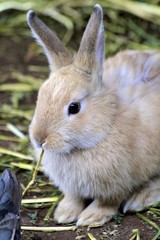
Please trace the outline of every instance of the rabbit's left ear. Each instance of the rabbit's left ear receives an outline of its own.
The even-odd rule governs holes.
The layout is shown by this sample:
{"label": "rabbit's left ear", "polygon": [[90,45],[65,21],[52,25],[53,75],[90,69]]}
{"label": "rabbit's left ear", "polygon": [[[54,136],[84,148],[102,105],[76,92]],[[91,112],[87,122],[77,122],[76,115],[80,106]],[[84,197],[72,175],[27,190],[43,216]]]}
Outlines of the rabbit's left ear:
{"label": "rabbit's left ear", "polygon": [[80,69],[90,74],[96,74],[95,78],[100,79],[101,79],[104,59],[104,49],[105,45],[104,40],[104,35],[103,16],[103,12],[101,6],[98,4],[96,4],[93,9],[93,11],[86,28],[82,38],[80,46],[76,57],[75,58],[75,66]]}
{"label": "rabbit's left ear", "polygon": [[59,69],[60,68],[64,66],[68,65],[72,63],[72,57],[70,53],[59,39],[54,32],[49,29],[43,21],[39,19],[37,15],[31,10],[30,10],[27,15],[27,20],[30,27],[32,31],[33,35],[36,39],[38,43],[42,46],[47,57],[48,61],[50,65],[51,70]]}

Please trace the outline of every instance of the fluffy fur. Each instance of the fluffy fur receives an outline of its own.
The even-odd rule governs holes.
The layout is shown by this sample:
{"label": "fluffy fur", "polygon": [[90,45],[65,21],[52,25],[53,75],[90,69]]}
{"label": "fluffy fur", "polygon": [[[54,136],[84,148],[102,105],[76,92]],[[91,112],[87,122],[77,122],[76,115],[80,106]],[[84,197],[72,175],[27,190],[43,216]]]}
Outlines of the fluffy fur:
{"label": "fluffy fur", "polygon": [[[119,53],[103,63],[104,49],[104,44],[102,10],[100,6],[96,4],[83,36],[78,53],[72,58],[60,41],[31,10],[28,14],[28,21],[34,35],[43,47],[45,51],[52,70],[49,77],[40,88],[34,116],[30,126],[30,137],[38,156],[42,146],[45,150],[42,162],[44,171],[49,177],[64,193],[64,198],[60,203],[55,212],[55,218],[59,223],[77,221],[77,225],[103,224],[111,219],[117,213],[120,206],[124,202],[124,212],[142,210],[160,199],[160,147],[160,64],[160,53],[156,51],[128,51]],[[81,108],[80,113],[68,115],[68,108],[71,102],[80,102]],[[91,198],[91,202],[87,207],[84,200]]]}

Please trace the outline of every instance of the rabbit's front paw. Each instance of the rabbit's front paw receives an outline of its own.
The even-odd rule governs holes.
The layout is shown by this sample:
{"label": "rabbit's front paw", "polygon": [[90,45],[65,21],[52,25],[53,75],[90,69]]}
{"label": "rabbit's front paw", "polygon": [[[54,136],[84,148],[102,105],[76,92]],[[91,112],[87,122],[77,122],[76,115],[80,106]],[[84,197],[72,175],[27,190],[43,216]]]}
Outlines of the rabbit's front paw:
{"label": "rabbit's front paw", "polygon": [[79,215],[83,210],[84,206],[83,202],[80,198],[67,195],[63,198],[63,199],[59,204],[56,210],[55,211],[54,216],[55,220],[59,223],[69,223],[73,222],[77,220]]}
{"label": "rabbit's front paw", "polygon": [[90,225],[91,226],[95,226],[99,225],[100,226],[109,221],[113,216],[117,214],[117,208],[109,206],[101,206],[97,200],[94,200],[80,215],[77,222],[77,226],[86,226]]}

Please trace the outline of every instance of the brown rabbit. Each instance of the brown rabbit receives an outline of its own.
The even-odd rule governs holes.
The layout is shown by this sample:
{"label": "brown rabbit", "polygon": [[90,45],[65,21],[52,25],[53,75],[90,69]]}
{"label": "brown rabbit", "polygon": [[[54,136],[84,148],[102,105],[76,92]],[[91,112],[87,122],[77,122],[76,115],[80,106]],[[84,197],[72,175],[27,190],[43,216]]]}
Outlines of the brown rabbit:
{"label": "brown rabbit", "polygon": [[[123,201],[124,212],[132,210],[137,211],[141,210],[160,200],[160,72],[160,53],[156,51],[128,51],[120,53],[104,62],[104,42],[103,15],[101,7],[97,4],[94,8],[84,34],[77,54],[73,58],[54,33],[39,19],[33,11],[29,11],[27,19],[34,36],[44,49],[50,65],[51,71],[49,78],[40,88],[35,112],[30,127],[30,137],[37,155],[43,147],[45,151],[42,163],[44,171],[64,193],[64,198],[59,204],[55,212],[55,218],[59,223],[77,221],[77,225],[103,224],[111,219],[117,212]],[[85,199],[92,199],[91,203],[86,207]]]}

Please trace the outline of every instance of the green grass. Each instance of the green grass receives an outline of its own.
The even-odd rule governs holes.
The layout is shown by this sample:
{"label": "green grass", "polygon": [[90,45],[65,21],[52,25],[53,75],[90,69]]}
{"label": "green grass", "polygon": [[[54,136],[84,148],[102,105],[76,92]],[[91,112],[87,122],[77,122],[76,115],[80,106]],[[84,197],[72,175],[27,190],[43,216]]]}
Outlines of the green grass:
{"label": "green grass", "polygon": [[[0,10],[1,14],[0,21],[0,35],[10,36],[14,37],[21,36],[30,36],[30,31],[26,23],[26,12],[30,9],[32,9],[47,22],[48,25],[53,27],[53,28],[67,45],[77,47],[82,31],[85,27],[93,6],[97,1],[92,0],[88,1],[84,0],[59,0],[61,1],[54,0],[50,1],[48,0],[20,1],[0,0]],[[107,43],[106,48],[106,53],[109,55],[114,53],[119,50],[127,48],[145,49],[152,48],[159,48],[160,46],[159,36],[160,14],[160,6],[158,6],[158,1],[153,0],[151,1],[139,1],[117,0],[99,0],[98,2],[103,6],[104,14],[104,19]],[[74,42],[74,44],[70,43]]]}

